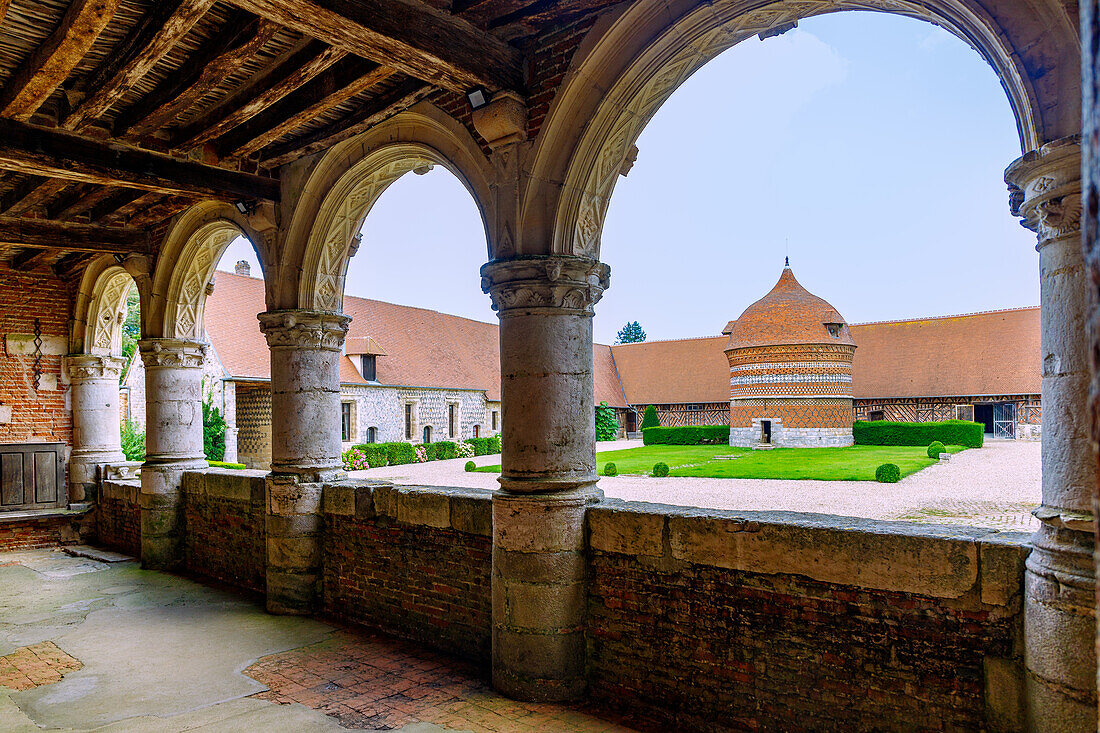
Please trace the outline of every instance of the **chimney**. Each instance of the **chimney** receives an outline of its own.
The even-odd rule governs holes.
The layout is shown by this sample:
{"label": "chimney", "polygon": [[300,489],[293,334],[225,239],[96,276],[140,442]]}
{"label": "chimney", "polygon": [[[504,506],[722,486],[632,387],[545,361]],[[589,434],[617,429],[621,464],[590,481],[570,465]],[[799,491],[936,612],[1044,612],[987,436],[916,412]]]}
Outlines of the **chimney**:
{"label": "chimney", "polygon": [[250,266],[247,260],[238,260],[235,265],[235,274],[245,276],[250,276]]}

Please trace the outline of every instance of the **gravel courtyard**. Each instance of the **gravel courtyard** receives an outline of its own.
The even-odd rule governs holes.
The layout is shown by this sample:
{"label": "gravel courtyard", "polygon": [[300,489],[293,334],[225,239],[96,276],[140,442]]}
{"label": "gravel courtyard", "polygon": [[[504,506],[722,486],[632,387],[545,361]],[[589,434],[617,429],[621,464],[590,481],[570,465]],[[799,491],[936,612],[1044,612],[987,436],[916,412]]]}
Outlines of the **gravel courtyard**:
{"label": "gravel courtyard", "polygon": [[[891,485],[871,482],[727,479],[626,476],[600,477],[599,486],[609,498],[724,509],[801,511],[877,519],[943,524],[961,524],[1002,529],[1031,530],[1038,525],[1030,513],[1041,499],[1040,442],[1032,441],[987,440],[985,448],[968,450],[952,456],[950,462],[933,465]],[[465,458],[352,472],[352,477],[385,478],[401,484],[497,488],[497,474],[464,472]],[[598,444],[598,450],[618,450],[641,446],[641,441],[617,441]],[[485,456],[474,459],[478,466],[499,464],[500,456]]]}

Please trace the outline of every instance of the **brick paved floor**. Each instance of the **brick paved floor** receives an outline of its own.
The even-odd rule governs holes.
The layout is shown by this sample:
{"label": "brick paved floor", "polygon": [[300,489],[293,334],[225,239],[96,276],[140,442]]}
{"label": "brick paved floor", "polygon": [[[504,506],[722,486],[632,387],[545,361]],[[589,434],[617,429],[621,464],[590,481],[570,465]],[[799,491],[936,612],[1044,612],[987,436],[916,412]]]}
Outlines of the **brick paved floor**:
{"label": "brick paved floor", "polygon": [[60,681],[66,673],[80,670],[83,666],[81,662],[63,651],[50,640],[36,644],[18,648],[14,652],[0,657],[0,685],[16,690],[21,691]]}
{"label": "brick paved floor", "polygon": [[[300,703],[337,718],[342,726],[349,728],[391,730],[416,723],[429,723],[455,730],[517,733],[553,731],[557,733],[631,731],[622,721],[597,717],[592,711],[580,707],[516,702],[493,692],[485,678],[484,671],[393,638],[344,629],[318,644],[264,657],[243,672],[271,689],[252,696],[277,703]],[[632,725],[650,728],[640,721],[631,721]]]}

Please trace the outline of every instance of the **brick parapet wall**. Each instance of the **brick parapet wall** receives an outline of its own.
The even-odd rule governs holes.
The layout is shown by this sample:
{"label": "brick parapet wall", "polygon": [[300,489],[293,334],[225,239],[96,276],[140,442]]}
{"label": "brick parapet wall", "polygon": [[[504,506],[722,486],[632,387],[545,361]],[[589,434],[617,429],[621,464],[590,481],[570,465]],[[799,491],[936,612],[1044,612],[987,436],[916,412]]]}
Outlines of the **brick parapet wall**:
{"label": "brick parapet wall", "polygon": [[254,591],[264,592],[266,582],[266,526],[265,471],[209,468],[205,470],[184,473],[182,483],[184,495],[185,543],[184,565],[188,572]]}
{"label": "brick parapet wall", "polygon": [[606,502],[589,511],[589,660],[591,696],[627,712],[644,712],[665,725],[700,730],[1021,729],[1022,670],[1019,655],[1022,577],[1027,535],[775,512],[739,514],[624,502]]}
{"label": "brick parapet wall", "polygon": [[0,516],[0,552],[46,548],[86,543],[94,536],[94,519],[89,511],[54,510],[50,511],[32,510],[24,512],[13,512]]}
{"label": "brick parapet wall", "polygon": [[324,593],[325,610],[329,614],[460,655],[480,664],[489,663],[491,635],[491,493],[483,490],[430,487],[393,486],[383,482],[350,482],[325,486]]}
{"label": "brick parapet wall", "polygon": [[136,480],[114,481],[108,480],[102,482],[99,496],[96,505],[96,536],[99,544],[135,557],[140,557],[140,506],[138,500],[140,489],[140,482]]}

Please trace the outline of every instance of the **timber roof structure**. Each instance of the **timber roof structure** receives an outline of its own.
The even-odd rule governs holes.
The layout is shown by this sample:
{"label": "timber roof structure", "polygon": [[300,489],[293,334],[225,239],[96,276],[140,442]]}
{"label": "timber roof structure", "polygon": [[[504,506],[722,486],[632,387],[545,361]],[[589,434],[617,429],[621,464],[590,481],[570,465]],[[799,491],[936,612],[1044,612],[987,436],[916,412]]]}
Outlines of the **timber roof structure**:
{"label": "timber roof structure", "polygon": [[246,205],[279,198],[279,167],[353,136],[427,98],[463,119],[471,113],[464,94],[475,88],[526,94],[531,52],[541,34],[592,15],[615,3],[609,0],[0,0],[0,259],[19,271],[51,264],[60,275],[72,274],[93,254],[149,251],[156,227],[197,200],[213,198]]}

